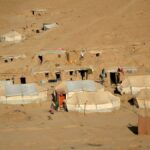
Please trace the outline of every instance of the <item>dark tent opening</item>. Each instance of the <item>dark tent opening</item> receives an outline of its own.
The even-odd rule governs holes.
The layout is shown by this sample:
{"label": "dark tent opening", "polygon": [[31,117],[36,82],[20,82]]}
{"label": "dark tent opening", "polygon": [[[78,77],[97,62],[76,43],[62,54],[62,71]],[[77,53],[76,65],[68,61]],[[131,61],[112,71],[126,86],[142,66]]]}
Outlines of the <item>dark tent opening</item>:
{"label": "dark tent opening", "polygon": [[119,74],[116,72],[110,72],[110,76],[111,84],[118,84],[119,82]]}
{"label": "dark tent opening", "polygon": [[59,81],[61,80],[61,74],[62,73],[58,72],[56,74],[56,80]]}
{"label": "dark tent opening", "polygon": [[26,84],[26,78],[25,77],[21,77],[20,80],[21,84]]}

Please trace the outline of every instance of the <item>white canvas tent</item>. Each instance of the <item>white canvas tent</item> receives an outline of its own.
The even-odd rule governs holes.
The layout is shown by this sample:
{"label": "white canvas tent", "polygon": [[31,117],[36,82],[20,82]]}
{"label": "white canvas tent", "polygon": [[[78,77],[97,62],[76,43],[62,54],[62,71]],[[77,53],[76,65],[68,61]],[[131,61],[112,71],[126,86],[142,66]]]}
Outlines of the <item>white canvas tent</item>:
{"label": "white canvas tent", "polygon": [[150,89],[142,89],[136,96],[136,101],[139,108],[146,109],[150,109]]}
{"label": "white canvas tent", "polygon": [[143,75],[139,76],[129,76],[117,87],[118,91],[122,94],[131,94],[135,95],[136,94],[141,90],[146,88],[150,88],[150,75]]}
{"label": "white canvas tent", "polygon": [[19,33],[15,31],[10,31],[12,32],[9,32],[1,36],[0,37],[0,42],[19,42],[25,38]]}
{"label": "white canvas tent", "polygon": [[84,91],[93,92],[99,89],[104,90],[104,87],[102,85],[91,80],[80,80],[76,81],[66,81],[62,82],[55,88],[57,92],[63,92],[67,93],[72,92],[77,92]]}
{"label": "white canvas tent", "polygon": [[47,90],[45,89],[40,89],[37,85],[33,83],[27,84],[7,84],[9,83],[5,84],[5,86],[1,86],[0,97],[0,103],[5,104],[24,104],[35,103],[39,103],[47,100]]}
{"label": "white canvas tent", "polygon": [[76,111],[83,112],[81,111],[92,112],[110,112],[116,109],[119,109],[120,107],[120,99],[117,97],[113,95],[110,92],[99,90],[95,92],[82,92],[84,91],[73,93],[69,93],[67,97],[67,104],[68,110]]}
{"label": "white canvas tent", "polygon": [[44,31],[51,29],[53,29],[59,26],[58,25],[57,23],[44,23],[43,26],[43,30],[46,30]]}
{"label": "white canvas tent", "polygon": [[116,109],[120,108],[120,100],[118,97],[114,96],[109,92],[104,91],[104,89],[102,85],[98,84],[93,81],[89,80],[84,80],[80,81],[67,81],[62,83],[56,87],[56,92],[58,93],[65,92],[66,96],[66,101],[67,107],[69,111],[75,111],[84,112],[82,111],[91,112],[110,112]]}

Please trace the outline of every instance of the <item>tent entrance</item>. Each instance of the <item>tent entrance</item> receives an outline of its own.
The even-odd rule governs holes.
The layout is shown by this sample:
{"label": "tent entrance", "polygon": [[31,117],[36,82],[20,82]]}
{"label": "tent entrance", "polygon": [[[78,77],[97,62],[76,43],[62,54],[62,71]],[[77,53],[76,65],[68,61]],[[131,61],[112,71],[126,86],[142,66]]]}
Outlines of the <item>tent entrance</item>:
{"label": "tent entrance", "polygon": [[59,107],[62,108],[63,108],[64,103],[66,98],[66,94],[59,94]]}
{"label": "tent entrance", "polygon": [[44,63],[43,62],[43,56],[41,55],[38,56],[40,64]]}
{"label": "tent entrance", "polygon": [[116,72],[110,72],[110,78],[111,84],[118,84],[119,82],[119,74]]}
{"label": "tent entrance", "polygon": [[56,106],[55,107],[56,111],[59,107],[60,110],[64,109],[62,110],[68,111],[65,100],[66,100],[66,93],[64,91],[60,91],[55,93],[57,94],[55,95],[53,95],[53,100]]}
{"label": "tent entrance", "polygon": [[54,74],[56,75],[56,80],[59,81],[61,80],[61,74],[62,73],[58,72]]}
{"label": "tent entrance", "polygon": [[81,79],[83,80],[87,80],[88,78],[88,70],[79,70],[80,76],[81,74]]}
{"label": "tent entrance", "polygon": [[26,84],[26,78],[25,77],[21,77],[20,80],[21,85],[22,84]]}
{"label": "tent entrance", "polygon": [[73,71],[71,71],[69,73],[71,77],[73,75]]}
{"label": "tent entrance", "polygon": [[96,53],[96,57],[99,57],[101,55],[98,53]]}
{"label": "tent entrance", "polygon": [[49,77],[49,73],[45,73],[45,77],[48,78]]}

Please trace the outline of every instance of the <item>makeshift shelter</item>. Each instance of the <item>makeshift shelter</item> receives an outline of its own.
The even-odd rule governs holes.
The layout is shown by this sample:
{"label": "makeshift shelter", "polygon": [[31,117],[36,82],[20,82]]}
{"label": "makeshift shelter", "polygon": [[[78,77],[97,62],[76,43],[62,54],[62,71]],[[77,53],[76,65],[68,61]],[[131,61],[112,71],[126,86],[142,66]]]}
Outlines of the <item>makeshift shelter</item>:
{"label": "makeshift shelter", "polygon": [[25,59],[26,57],[26,55],[24,54],[22,55],[4,55],[0,56],[0,60],[1,60],[6,63],[11,62],[18,59]]}
{"label": "makeshift shelter", "polygon": [[54,62],[52,63],[57,62],[58,65],[63,64],[65,64],[67,62],[66,55],[66,51],[65,50],[61,50],[58,49],[54,50],[43,50],[39,52],[36,54],[38,59],[41,65],[42,64],[48,62]]}
{"label": "makeshift shelter", "polygon": [[5,87],[3,86],[10,85],[11,84],[12,86],[13,82],[12,80],[0,80],[0,87]]}
{"label": "makeshift shelter", "polygon": [[93,72],[94,68],[93,70],[92,66],[84,66],[80,67],[82,66],[72,65],[64,65],[66,66],[61,66],[56,68],[57,71],[61,73],[61,76],[62,80],[84,80],[91,79],[93,76]]}
{"label": "makeshift shelter", "polygon": [[48,10],[49,9],[42,9],[36,8],[38,9],[33,9],[32,12],[33,15],[36,16],[41,16],[47,14]]}
{"label": "makeshift shelter", "polygon": [[135,67],[113,67],[109,68],[106,68],[106,71],[108,79],[109,84],[118,84],[124,80],[125,74],[127,74],[125,75],[137,72],[137,68]]}
{"label": "makeshift shelter", "polygon": [[88,50],[90,51],[86,51],[89,53],[96,56],[97,57],[101,56],[102,55],[102,51],[100,50]]}
{"label": "makeshift shelter", "polygon": [[135,101],[136,99],[136,104],[137,104],[139,108],[146,109],[150,109],[150,89],[149,89],[145,88],[147,89],[142,89],[136,96]]}
{"label": "makeshift shelter", "polygon": [[150,88],[150,75],[142,75],[140,76],[129,76],[117,87],[118,91],[122,94],[128,94],[130,93],[134,95],[136,94],[141,90],[146,88]]}
{"label": "makeshift shelter", "polygon": [[44,23],[43,25],[43,29],[44,31],[58,27],[58,24],[56,23]]}
{"label": "makeshift shelter", "polygon": [[24,37],[19,33],[15,31],[11,31],[11,32],[5,34],[0,37],[0,42],[18,42],[22,41],[25,37]]}
{"label": "makeshift shelter", "polygon": [[0,99],[0,103],[7,104],[24,104],[35,103],[39,103],[47,100],[47,91],[46,89],[42,89],[36,85],[32,83],[28,84],[5,84],[5,85],[2,90],[2,87],[1,90],[2,91],[4,92],[1,92]]}
{"label": "makeshift shelter", "polygon": [[67,81],[63,82],[56,87],[56,92],[57,98],[59,101],[59,96],[60,94],[64,94],[65,95],[67,107],[69,111],[75,111],[84,112],[82,111],[91,112],[110,112],[120,107],[120,100],[118,97],[114,96],[109,92],[104,91],[104,90],[103,86],[91,80],[82,80],[80,81]]}

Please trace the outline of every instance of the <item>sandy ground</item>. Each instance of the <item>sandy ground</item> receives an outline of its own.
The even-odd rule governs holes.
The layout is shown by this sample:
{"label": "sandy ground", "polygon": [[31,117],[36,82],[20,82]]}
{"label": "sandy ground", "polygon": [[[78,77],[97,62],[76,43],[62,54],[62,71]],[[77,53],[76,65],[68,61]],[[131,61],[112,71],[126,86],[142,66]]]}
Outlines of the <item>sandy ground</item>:
{"label": "sandy ground", "polygon": [[[31,65],[31,59],[37,51],[44,49],[50,49],[62,47],[66,49],[75,50],[87,49],[88,50],[95,49],[102,50],[103,53],[102,58],[102,67],[123,66],[131,66],[138,67],[139,70],[145,73],[150,73],[149,65],[150,67],[150,43],[149,41],[150,37],[149,33],[150,19],[149,15],[150,11],[150,2],[145,0],[93,0],[55,0],[45,0],[44,2],[41,0],[25,0],[27,1],[19,0],[0,0],[0,34],[6,33],[12,30],[20,32],[26,36],[26,40],[17,44],[12,44],[0,43],[0,55],[9,54],[26,54],[27,56],[26,61],[19,61],[9,64],[1,64],[0,69],[3,70],[13,68],[14,65],[19,69]],[[31,25],[34,24],[37,28],[41,28],[43,23],[48,23],[51,22],[56,22],[60,25],[57,29],[51,30],[37,34],[31,31]],[[47,8],[48,12],[47,15],[40,16],[32,16],[31,10],[37,8]],[[27,30],[23,29],[27,27]]]}
{"label": "sandy ground", "polygon": [[[145,0],[82,0],[45,0],[44,2],[41,0],[25,0],[27,1],[19,0],[0,0],[0,34],[6,33],[12,30],[20,32],[26,36],[26,40],[17,44],[12,44],[0,43],[0,55],[9,54],[26,54],[28,58],[24,61],[17,61],[11,64],[1,64],[0,69],[3,70],[13,68],[14,65],[19,69],[31,65],[31,59],[37,51],[44,49],[50,49],[62,47],[66,49],[75,50],[87,49],[88,50],[95,49],[102,50],[103,53],[102,58],[102,67],[119,66],[132,66],[137,67],[145,73],[150,73],[149,65],[150,67],[150,41],[149,43],[150,35],[149,33],[150,19],[149,15],[150,11],[150,2]],[[41,28],[43,23],[48,23],[50,22],[57,22],[60,26],[56,29],[36,34],[31,31],[31,25],[35,24],[36,27]],[[38,17],[32,15],[31,10],[37,8],[48,8],[48,14]],[[26,27],[28,28],[26,30],[22,29]]]}
{"label": "sandy ground", "polygon": [[109,113],[85,113],[69,112],[56,112],[53,115],[48,112],[49,107],[49,102],[41,104],[28,105],[24,106],[0,106],[0,149],[5,150],[20,150],[18,149],[24,150],[28,149],[33,150],[68,150],[70,149],[97,150],[146,150],[150,149],[149,136],[137,135],[137,129],[138,117],[137,112],[135,107],[131,106],[125,101],[124,101],[120,110]]}
{"label": "sandy ground", "polygon": [[[42,49],[49,48],[51,49],[61,47],[69,49],[80,49],[84,48],[89,49],[99,49],[103,51],[102,66],[133,66],[137,67],[141,73],[148,74],[150,73],[150,36],[149,32],[150,22],[150,1],[146,0],[72,0],[4,0],[0,0],[0,34],[3,34],[11,30],[15,30],[27,35],[27,39],[21,43],[13,44],[0,43],[0,55],[13,54],[25,54],[29,57],[24,61],[17,61],[10,64],[0,64],[0,71],[2,72],[6,69],[15,69],[31,65],[31,58],[36,52]],[[63,112],[59,112],[52,115],[49,114],[49,102],[37,105],[21,106],[0,106],[0,150],[28,150],[65,150],[69,149],[98,150],[150,150],[149,136],[140,136],[132,132],[128,127],[130,127],[134,130],[136,130],[138,118],[135,108],[127,103],[126,99],[122,99],[122,105],[120,110],[110,113],[100,113],[86,114],[71,112],[67,113]],[[39,27],[46,22],[56,22],[60,25],[57,29],[37,34],[29,32],[22,29],[27,26],[30,28],[31,24],[35,24]],[[48,8],[48,14],[44,16],[38,17],[32,16],[31,10],[35,8]]]}

